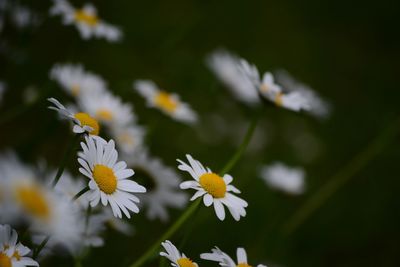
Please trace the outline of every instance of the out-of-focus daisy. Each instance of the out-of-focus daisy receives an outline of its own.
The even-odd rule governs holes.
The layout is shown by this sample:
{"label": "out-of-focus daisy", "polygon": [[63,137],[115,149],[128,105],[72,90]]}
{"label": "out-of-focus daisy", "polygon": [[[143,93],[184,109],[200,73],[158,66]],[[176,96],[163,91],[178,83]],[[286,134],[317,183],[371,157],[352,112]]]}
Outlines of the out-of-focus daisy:
{"label": "out-of-focus daisy", "polygon": [[111,42],[119,41],[122,37],[122,33],[119,28],[108,23],[102,20],[98,17],[96,8],[90,4],[86,4],[80,9],[75,9],[68,1],[64,0],[54,0],[54,4],[50,11],[50,15],[61,15],[63,18],[63,24],[68,25],[74,24],[77,28],[80,34],[83,39],[89,39],[93,37],[100,38],[104,38]]}
{"label": "out-of-focus daisy", "polygon": [[34,169],[21,163],[14,154],[10,154],[2,155],[0,165],[0,173],[7,191],[8,206],[12,207],[7,217],[9,222],[15,224],[21,223],[21,221],[28,221],[30,225],[30,231],[35,234],[41,234],[47,236],[51,236],[52,240],[67,247],[72,246],[79,241],[80,227],[80,219],[77,206],[70,199],[63,195],[56,192],[40,183],[37,177],[37,174]]}
{"label": "out-of-focus daisy", "polygon": [[147,151],[141,151],[128,159],[128,166],[136,170],[136,176],[143,181],[147,189],[147,193],[139,197],[141,201],[146,208],[146,214],[149,219],[154,219],[158,218],[164,221],[169,219],[167,207],[179,208],[183,208],[187,202],[188,199],[186,194],[178,189],[181,179],[175,171],[165,165],[158,159],[149,156]]}
{"label": "out-of-focus daisy", "polygon": [[260,172],[261,177],[267,184],[273,188],[292,194],[300,194],[304,192],[305,188],[305,171],[301,168],[295,168],[289,167],[281,163],[277,162],[267,166],[263,166]]}
{"label": "out-of-focus daisy", "polygon": [[198,191],[192,196],[191,201],[203,196],[204,205],[208,207],[213,205],[217,216],[220,220],[224,220],[225,216],[225,211],[223,205],[227,207],[234,219],[238,221],[247,214],[245,209],[249,203],[231,193],[235,193],[239,194],[240,192],[237,188],[230,184],[233,180],[232,176],[225,174],[222,177],[217,174],[212,172],[209,168],[205,168],[199,161],[193,159],[191,155],[186,155],[189,165],[178,159],[179,164],[178,169],[188,172],[196,181],[186,181],[180,184],[180,189],[187,189],[191,188]]}
{"label": "out-of-focus daisy", "polygon": [[256,105],[260,103],[259,95],[254,84],[254,80],[259,80],[259,73],[255,66],[251,65],[243,59],[240,58],[224,50],[217,50],[210,55],[207,59],[207,64],[209,67],[215,74],[227,87],[234,95],[238,100],[250,105]]}
{"label": "out-of-focus daisy", "polygon": [[107,86],[105,81],[99,76],[93,73],[84,70],[83,66],[78,64],[57,64],[53,66],[50,72],[50,78],[58,82],[65,91],[69,94],[75,97],[81,96],[83,94],[87,94],[91,95],[100,94],[106,90]]}
{"label": "out-of-focus daisy", "polygon": [[301,92],[302,97],[306,99],[309,106],[308,112],[318,117],[326,118],[330,115],[331,111],[331,106],[324,100],[313,90],[309,86],[304,84],[297,81],[292,77],[290,75],[287,71],[281,70],[276,73],[277,81],[286,89],[290,92]]}
{"label": "out-of-focus daisy", "polygon": [[126,155],[131,155],[135,153],[139,148],[143,146],[143,141],[145,133],[145,129],[138,125],[133,124],[125,127],[113,127],[110,129],[111,135],[114,138],[118,148],[122,152]]}
{"label": "out-of-focus daisy", "polygon": [[158,108],[166,114],[179,121],[187,123],[193,123],[197,121],[197,114],[191,109],[189,105],[181,101],[178,95],[174,93],[169,93],[163,90],[159,89],[155,83],[151,81],[147,80],[138,80],[134,82],[134,87],[137,91],[140,94],[146,99],[148,106]]}
{"label": "out-of-focus daisy", "polygon": [[33,27],[39,25],[40,21],[40,19],[38,15],[27,7],[22,5],[16,4],[15,4],[10,11],[11,13],[11,18],[14,25],[21,29],[26,28],[31,26]]}
{"label": "out-of-focus daisy", "polygon": [[98,135],[100,130],[100,128],[99,124],[96,119],[90,116],[89,114],[81,112],[75,114],[70,111],[63,105],[57,100],[54,98],[49,98],[48,101],[52,103],[55,106],[50,106],[49,108],[54,110],[58,112],[59,114],[68,119],[72,122],[74,123],[73,130],[74,133],[82,133],[86,132],[93,135]]}
{"label": "out-of-focus daisy", "polygon": [[0,267],[16,267],[35,266],[39,266],[39,264],[31,258],[26,256],[30,253],[30,249],[24,246],[20,243],[18,243],[18,236],[17,232],[8,225],[0,225]]}
{"label": "out-of-focus daisy", "polygon": [[[212,253],[204,253],[200,255],[201,258],[207,260],[218,262],[220,266],[225,267],[249,267],[253,266],[248,263],[246,251],[242,248],[237,248],[237,263],[228,255],[222,251],[217,247],[216,246],[213,250],[212,248]],[[258,263],[257,267],[266,267],[265,265],[259,264]]]}
{"label": "out-of-focus daisy", "polygon": [[161,243],[161,244],[165,250],[165,252],[160,252],[160,256],[166,257],[167,259],[171,261],[171,266],[176,267],[198,267],[198,264],[192,261],[190,258],[186,257],[184,253],[180,253],[178,249],[168,240],[165,240],[167,241]]}
{"label": "out-of-focus daisy", "polygon": [[132,124],[135,120],[131,105],[123,103],[119,97],[115,96],[107,92],[100,94],[86,94],[79,98],[78,104],[81,110],[89,114],[100,122],[108,126],[117,127],[126,127]]}
{"label": "out-of-focus daisy", "polygon": [[88,194],[88,198],[92,207],[96,206],[101,201],[104,206],[109,203],[115,217],[122,218],[121,210],[126,217],[130,218],[129,210],[135,213],[139,212],[137,205],[139,199],[131,193],[143,193],[147,191],[144,187],[129,179],[135,172],[131,169],[127,169],[126,163],[122,161],[117,162],[118,154],[115,148],[115,144],[113,140],[107,142],[103,139],[99,137],[95,137],[88,136],[85,143],[80,143],[83,151],[79,153],[78,161],[82,167],[78,170],[90,179],[89,184],[90,190]]}

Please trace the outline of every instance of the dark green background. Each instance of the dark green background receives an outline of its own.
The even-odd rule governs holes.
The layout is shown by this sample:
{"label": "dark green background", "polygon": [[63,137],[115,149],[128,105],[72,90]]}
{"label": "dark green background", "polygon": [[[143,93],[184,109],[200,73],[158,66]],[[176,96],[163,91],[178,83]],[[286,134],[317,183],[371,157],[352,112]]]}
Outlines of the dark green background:
{"label": "dark green background", "polygon": [[[215,48],[224,47],[252,61],[263,71],[283,68],[311,86],[332,104],[334,114],[325,122],[286,111],[269,108],[261,111],[261,118],[256,137],[249,150],[231,172],[249,205],[247,217],[238,223],[229,218],[223,222],[218,221],[212,210],[204,208],[171,240],[178,244],[187,230],[191,231],[181,250],[204,266],[212,263],[197,260],[199,253],[209,251],[215,244],[233,256],[237,246],[245,246],[251,264],[264,263],[270,266],[399,266],[400,236],[399,180],[400,164],[399,136],[385,141],[389,144],[302,225],[292,235],[284,236],[282,227],[307,199],[346,165],[378,135],[398,119],[399,113],[399,1],[107,1],[94,1],[102,18],[121,27],[125,35],[123,42],[114,44],[101,40],[82,41],[74,27],[62,25],[59,17],[46,18],[51,1],[21,1],[43,16],[43,24],[32,30],[19,31],[8,24],[1,35],[0,78],[8,83],[9,88],[0,112],[5,116],[20,109],[22,91],[26,86],[34,85],[46,96],[54,96],[65,102],[69,100],[55,83],[48,80],[48,72],[54,63],[81,62],[88,69],[103,76],[109,83],[111,90],[133,104],[141,124],[149,129],[147,141],[153,155],[161,157],[169,166],[176,166],[175,159],[189,152],[217,172],[233,153],[255,111],[244,107],[233,98],[207,69],[204,63],[205,56]],[[34,162],[45,158],[56,168],[69,137],[67,125],[57,121],[56,116],[46,109],[47,104],[43,99],[28,110],[1,124],[0,148],[15,148],[24,159]],[[158,222],[148,223],[142,212],[132,219],[138,233],[131,239],[109,231],[105,248],[94,249],[84,266],[121,266],[138,257],[167,226],[160,227]],[[199,113],[201,120],[194,128],[174,122],[155,110],[147,109],[142,98],[132,90],[132,81],[140,78],[150,78],[167,90],[176,92]],[[269,163],[276,160],[306,167],[307,173],[307,192],[304,196],[293,197],[269,190],[256,174],[260,164]],[[297,149],[290,142],[307,133],[315,138],[319,153],[309,158],[312,147],[302,141]],[[70,261],[66,258],[46,264],[70,266]],[[70,169],[76,168],[76,162],[71,162]],[[157,260],[148,266],[156,266]]]}

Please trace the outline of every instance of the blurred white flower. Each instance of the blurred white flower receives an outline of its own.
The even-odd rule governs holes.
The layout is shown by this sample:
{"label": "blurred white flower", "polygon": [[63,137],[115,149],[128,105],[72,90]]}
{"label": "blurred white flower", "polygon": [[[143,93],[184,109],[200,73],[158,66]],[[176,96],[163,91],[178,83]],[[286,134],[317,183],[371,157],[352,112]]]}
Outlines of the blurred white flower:
{"label": "blurred white flower", "polygon": [[139,125],[133,124],[128,126],[122,127],[112,127],[110,130],[111,135],[115,141],[120,151],[127,156],[133,155],[137,151],[143,146],[144,139],[145,133],[145,129]]}
{"label": "blurred white flower", "polygon": [[133,85],[137,92],[145,98],[149,107],[155,107],[159,109],[166,114],[170,116],[176,120],[187,123],[195,123],[197,120],[197,114],[191,109],[189,105],[181,101],[178,95],[174,93],[169,93],[163,90],[159,89],[155,83],[151,81],[147,80],[136,80]]}
{"label": "blurred white flower", "polygon": [[[218,262],[220,266],[225,267],[249,267],[253,266],[248,263],[246,251],[242,248],[237,248],[237,263],[228,255],[222,251],[217,247],[216,246],[213,250],[212,248],[212,253],[204,253],[200,255],[201,258],[207,260]],[[266,267],[265,265],[259,264],[258,263],[257,267]]]}
{"label": "blurred white flower", "polygon": [[241,216],[242,217],[246,216],[246,212],[245,208],[249,205],[247,202],[231,193],[232,192],[237,194],[241,193],[237,188],[230,184],[233,180],[232,176],[225,174],[222,177],[217,174],[212,172],[209,168],[205,168],[199,161],[193,159],[191,155],[186,155],[189,165],[178,159],[179,164],[178,169],[188,172],[196,181],[186,181],[180,184],[180,189],[189,189],[189,188],[197,190],[190,200],[192,201],[202,196],[204,205],[208,207],[213,205],[217,216],[220,220],[225,220],[225,214],[224,205],[226,206],[235,220],[239,221]]}
{"label": "blurred white flower", "polygon": [[300,194],[304,192],[305,188],[305,171],[301,168],[295,168],[289,167],[279,162],[277,162],[268,166],[264,166],[261,168],[260,175],[265,182],[270,186],[275,189],[276,189],[292,194]]}
{"label": "blurred white flower", "polygon": [[20,5],[16,4],[10,10],[11,14],[11,18],[14,25],[21,29],[29,27],[33,27],[39,25],[40,21],[40,19],[38,15],[27,7]]}
{"label": "blurred white flower", "polygon": [[57,64],[52,67],[50,74],[50,78],[55,81],[59,83],[64,90],[69,94],[75,97],[81,96],[82,94],[86,94],[93,95],[100,94],[106,91],[107,85],[105,81],[99,76],[93,73],[84,70],[83,66],[79,64]]}
{"label": "blurred white flower", "polygon": [[160,256],[166,257],[167,259],[171,261],[171,266],[176,267],[198,267],[198,264],[194,262],[183,253],[180,253],[176,247],[169,240],[165,240],[167,241],[161,243],[161,244],[165,250],[165,252],[160,252]]}
{"label": "blurred white flower", "polygon": [[93,37],[100,38],[104,38],[111,42],[115,42],[121,40],[122,36],[122,32],[119,28],[108,23],[102,20],[98,17],[96,8],[91,4],[86,4],[80,9],[75,9],[68,1],[64,0],[54,0],[54,4],[50,11],[50,15],[61,15],[63,19],[63,23],[66,25],[74,24],[77,28],[80,33],[81,37],[86,40]]}
{"label": "blurred white flower", "polygon": [[70,120],[74,124],[73,131],[75,133],[82,133],[86,132],[92,135],[98,135],[100,130],[100,127],[96,119],[95,119],[89,115],[90,114],[80,112],[75,114],[70,111],[63,105],[57,100],[54,98],[48,98],[48,101],[52,103],[55,106],[51,106],[48,108],[56,111],[63,117]]}
{"label": "blurred white flower", "polygon": [[168,220],[169,216],[167,208],[169,207],[176,208],[183,208],[188,200],[188,196],[183,192],[179,190],[179,186],[181,179],[177,173],[172,169],[164,165],[159,159],[149,156],[147,151],[141,151],[133,156],[129,157],[128,166],[136,170],[136,176],[143,181],[144,179],[148,182],[147,193],[140,196],[141,203],[147,208],[146,214],[149,219],[154,219],[158,218],[164,221]]}
{"label": "blurred white flower", "polygon": [[117,162],[118,158],[118,154],[115,148],[115,144],[113,140],[107,141],[99,137],[97,137],[85,136],[86,143],[80,143],[83,151],[78,154],[78,161],[81,165],[80,172],[90,179],[89,184],[90,190],[87,194],[91,206],[94,207],[98,205],[100,201],[105,206],[109,203],[115,217],[122,218],[121,210],[126,217],[130,218],[129,210],[135,213],[139,212],[137,205],[139,199],[131,193],[143,193],[147,191],[144,187],[129,179],[135,172],[131,169],[127,169],[126,163],[122,161]]}
{"label": "blurred white flower", "polygon": [[0,225],[0,267],[16,267],[35,266],[39,266],[39,264],[31,258],[26,256],[30,253],[30,249],[24,246],[18,242],[18,236],[17,232],[8,225]]}

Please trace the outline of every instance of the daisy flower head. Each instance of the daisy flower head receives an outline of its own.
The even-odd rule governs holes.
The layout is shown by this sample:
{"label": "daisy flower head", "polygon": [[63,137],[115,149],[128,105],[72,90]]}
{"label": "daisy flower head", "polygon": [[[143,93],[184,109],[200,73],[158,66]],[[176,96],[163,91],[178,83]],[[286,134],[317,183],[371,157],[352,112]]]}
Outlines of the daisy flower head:
{"label": "daisy flower head", "polygon": [[111,42],[119,41],[122,37],[122,33],[119,28],[108,23],[102,20],[98,17],[96,8],[91,4],[86,4],[80,9],[75,9],[68,1],[64,0],[54,0],[54,4],[50,11],[50,15],[61,15],[63,18],[63,23],[66,25],[75,25],[80,33],[81,37],[86,40],[94,37],[99,38],[103,38]]}
{"label": "daisy flower head", "polygon": [[305,189],[305,171],[301,168],[295,168],[289,167],[281,163],[277,162],[268,166],[264,166],[261,168],[260,175],[265,182],[271,187],[275,189],[280,190],[292,194],[302,194]]}
{"label": "daisy flower head", "polygon": [[178,95],[174,93],[169,93],[163,90],[159,89],[155,83],[151,81],[147,80],[138,80],[134,82],[134,87],[138,93],[146,99],[148,106],[158,108],[164,113],[170,116],[176,120],[186,123],[195,123],[197,120],[197,114],[191,109],[189,105],[181,101]]}
{"label": "daisy flower head", "polygon": [[206,63],[211,70],[227,87],[238,100],[252,106],[256,105],[260,103],[260,98],[255,84],[259,79],[259,74],[257,68],[246,61],[224,50],[217,50],[208,56]]}
{"label": "daisy flower head", "polygon": [[99,124],[97,120],[86,113],[80,112],[74,113],[68,109],[57,100],[54,98],[48,98],[48,101],[54,105],[48,108],[56,111],[63,117],[69,120],[74,124],[73,128],[73,132],[79,134],[83,133],[87,133],[93,135],[98,135],[100,130]]}
{"label": "daisy flower head", "polygon": [[118,147],[123,154],[127,156],[132,155],[137,151],[143,146],[145,134],[146,132],[144,128],[138,125],[132,123],[131,125],[122,127],[114,127],[110,129],[111,135],[114,139]]}
{"label": "daisy flower head", "polygon": [[84,94],[94,95],[95,94],[100,94],[106,91],[107,85],[105,81],[98,75],[84,70],[83,66],[79,64],[57,64],[52,67],[50,74],[50,78],[55,81],[59,83],[62,88],[70,95],[74,97],[78,97]]}
{"label": "daisy flower head", "polygon": [[[217,247],[211,250],[213,251],[210,253],[204,253],[200,255],[201,258],[207,260],[218,262],[220,266],[225,267],[249,267],[253,266],[248,263],[246,251],[242,248],[237,248],[237,263],[227,254],[222,251]],[[259,264],[258,263],[257,267],[266,267],[265,265]]]}
{"label": "daisy flower head", "polygon": [[171,261],[171,266],[176,267],[198,267],[198,264],[194,262],[190,259],[186,257],[184,253],[180,253],[178,249],[169,240],[165,240],[167,241],[161,243],[161,244],[165,250],[165,252],[160,252],[160,256],[166,257],[167,259]]}
{"label": "daisy flower head", "polygon": [[134,172],[132,169],[127,169],[127,164],[123,161],[117,162],[118,158],[118,153],[115,148],[115,144],[113,140],[107,141],[99,137],[95,137],[87,136],[81,144],[83,151],[78,154],[78,161],[81,166],[78,171],[90,179],[89,184],[90,191],[87,194],[91,206],[94,207],[101,202],[105,206],[109,203],[115,217],[122,218],[122,211],[126,217],[130,218],[129,210],[137,214],[139,211],[137,204],[140,200],[133,193],[146,193],[146,188],[127,178],[133,176]]}
{"label": "daisy flower head", "polygon": [[114,127],[125,127],[132,124],[136,119],[133,113],[131,105],[122,102],[121,98],[114,95],[108,92],[104,92],[101,94],[86,94],[79,98],[78,103],[79,108],[85,112],[89,114],[101,123],[107,126]]}
{"label": "daisy flower head", "polygon": [[194,181],[186,181],[180,184],[180,189],[194,189],[197,191],[190,200],[192,201],[202,196],[204,205],[208,207],[213,205],[217,216],[220,220],[225,220],[225,212],[224,205],[226,206],[235,220],[238,221],[247,214],[245,209],[249,204],[245,201],[232,193],[240,194],[240,191],[230,183],[234,180],[229,174],[224,174],[223,177],[217,174],[212,172],[209,168],[205,168],[199,161],[193,159],[191,155],[186,155],[189,164],[186,163],[178,159],[179,164],[178,169],[188,172],[194,179]]}
{"label": "daisy flower head", "polygon": [[26,256],[31,252],[29,248],[24,246],[18,242],[18,236],[17,232],[8,225],[0,225],[0,267],[16,267],[35,266],[39,266],[39,264],[31,258]]}
{"label": "daisy flower head", "polygon": [[166,222],[169,218],[168,207],[177,208],[183,208],[186,204],[188,200],[187,194],[178,189],[181,179],[177,173],[172,169],[164,165],[162,161],[157,158],[150,156],[146,150],[143,150],[133,156],[131,156],[128,162],[128,166],[132,167],[136,172],[136,176],[146,183],[147,193],[140,196],[141,203],[146,207],[146,216],[150,219],[159,219]]}

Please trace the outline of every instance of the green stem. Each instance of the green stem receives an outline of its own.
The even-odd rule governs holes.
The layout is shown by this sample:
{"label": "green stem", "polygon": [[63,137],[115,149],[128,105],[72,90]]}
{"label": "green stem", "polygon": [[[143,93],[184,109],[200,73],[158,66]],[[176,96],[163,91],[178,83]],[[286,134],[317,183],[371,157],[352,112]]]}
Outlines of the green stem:
{"label": "green stem", "polygon": [[72,201],[75,201],[85,193],[91,189],[87,186],[84,188],[75,195],[72,199]]}
{"label": "green stem", "polygon": [[58,170],[54,179],[52,183],[52,186],[55,187],[62,175],[64,171],[66,165],[71,156],[72,153],[77,143],[79,142],[80,138],[80,134],[76,134],[71,141],[68,146],[66,153],[65,153]]}
{"label": "green stem", "polygon": [[232,157],[222,169],[220,173],[222,175],[223,175],[230,171],[235,165],[241,157],[250,142],[256,128],[258,120],[258,116],[254,116],[254,117],[252,121],[249,126],[249,127],[241,144],[235,153]]}
{"label": "green stem", "polygon": [[50,238],[50,236],[47,236],[39,245],[34,251],[33,254],[33,259],[37,259],[37,258],[42,250],[46,245],[48,242]]}
{"label": "green stem", "polygon": [[291,234],[313,214],[317,210],[341,187],[352,178],[355,174],[361,170],[387,146],[397,135],[399,131],[400,120],[398,119],[393,123],[391,124],[362,151],[357,155],[340,171],[335,175],[313,195],[306,201],[303,205],[286,223],[283,228],[283,232],[287,235]]}
{"label": "green stem", "polygon": [[182,225],[192,214],[198,207],[201,201],[200,197],[199,199],[195,200],[188,208],[178,219],[174,224],[170,226],[168,230],[155,242],[153,244],[137,261],[133,263],[130,267],[138,267],[145,263],[147,259],[151,257],[159,248],[161,243],[171,237]]}

